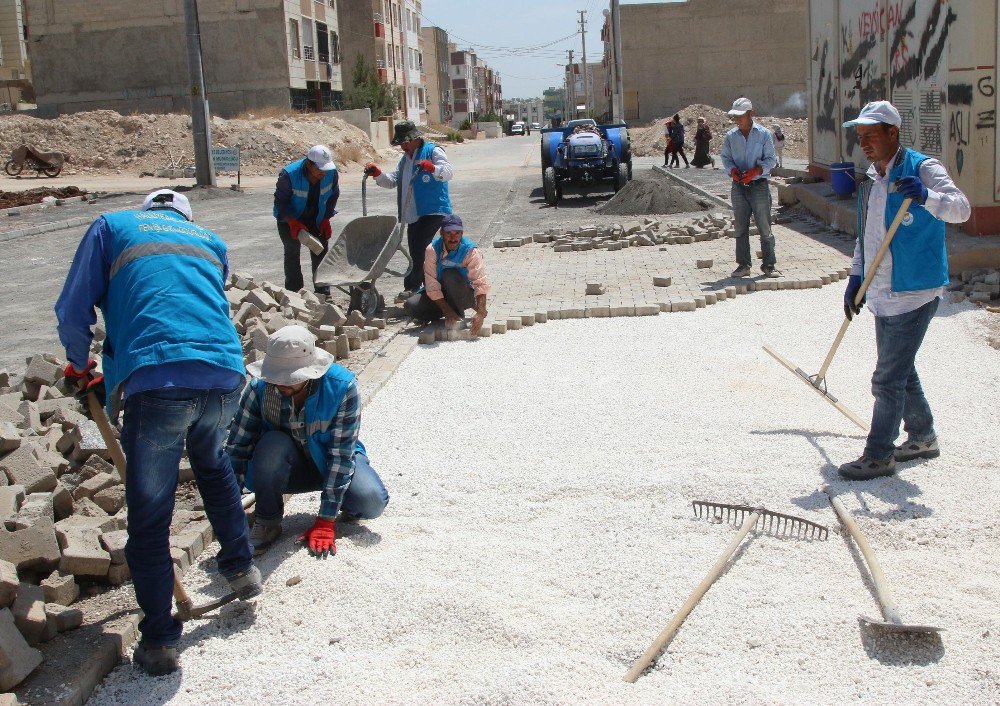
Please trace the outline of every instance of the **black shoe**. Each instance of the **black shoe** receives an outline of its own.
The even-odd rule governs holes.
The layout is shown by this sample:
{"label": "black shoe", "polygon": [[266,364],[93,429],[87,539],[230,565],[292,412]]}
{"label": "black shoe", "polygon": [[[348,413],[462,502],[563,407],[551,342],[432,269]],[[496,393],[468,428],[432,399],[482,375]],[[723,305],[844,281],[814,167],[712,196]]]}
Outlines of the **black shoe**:
{"label": "black shoe", "polygon": [[176,647],[169,646],[153,647],[146,648],[140,641],[133,653],[133,663],[139,667],[150,676],[163,676],[176,671],[180,668],[178,654]]}
{"label": "black shoe", "polygon": [[762,265],[761,270],[764,276],[770,278],[780,277],[781,272],[777,270],[775,266],[771,265]]}
{"label": "black shoe", "polygon": [[741,278],[748,277],[751,272],[751,268],[747,265],[737,266],[739,267],[731,273],[731,277],[736,278]]}
{"label": "black shoe", "polygon": [[247,570],[226,578],[232,591],[237,592],[239,600],[245,601],[255,597],[261,594],[263,589],[262,584],[262,578],[259,570],[256,566],[252,566]]}

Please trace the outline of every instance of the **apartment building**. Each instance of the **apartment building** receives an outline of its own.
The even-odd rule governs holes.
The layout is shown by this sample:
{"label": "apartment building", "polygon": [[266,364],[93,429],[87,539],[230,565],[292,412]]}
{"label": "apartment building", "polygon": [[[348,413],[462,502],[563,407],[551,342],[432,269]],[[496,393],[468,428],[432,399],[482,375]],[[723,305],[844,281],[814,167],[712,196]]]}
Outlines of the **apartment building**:
{"label": "apartment building", "polygon": [[588,63],[585,68],[582,63],[566,64],[564,69],[566,92],[569,99],[568,106],[568,119],[588,116],[603,117],[606,107],[604,97],[606,86],[605,70],[601,63]]}
{"label": "apartment building", "polygon": [[448,33],[439,27],[423,27],[422,34],[424,45],[424,65],[426,80],[425,84],[428,122],[450,125],[453,118],[454,104],[449,67],[450,56],[448,46]]}
{"label": "apartment building", "polygon": [[[189,110],[190,98],[183,3],[177,2],[138,3],[133,0],[22,0],[29,28],[28,43],[39,114],[45,116],[102,108],[123,112],[173,112]],[[213,113],[226,117],[267,106],[316,110],[338,108],[343,85],[341,69],[342,42],[335,0],[199,0],[198,5],[207,96]]]}
{"label": "apartment building", "polygon": [[454,109],[452,125],[457,128],[466,120],[474,121],[475,115],[483,112],[484,107],[481,102],[480,75],[477,71],[477,55],[470,50],[461,51],[456,49],[454,44],[450,44],[449,59]]}
{"label": "apartment building", "polygon": [[541,125],[545,125],[547,121],[545,114],[545,104],[542,98],[532,98],[530,99],[510,99],[504,102],[504,115],[513,115],[513,121],[522,121],[530,124],[535,123]]}
{"label": "apartment building", "polygon": [[566,95],[565,89],[561,87],[551,87],[543,91],[543,100],[544,119],[551,124],[554,121],[562,121],[564,116],[565,101]]}
{"label": "apartment building", "polygon": [[23,98],[33,102],[34,96],[31,84],[31,70],[27,55],[26,41],[27,29],[21,0],[0,0],[0,111],[13,110]]}

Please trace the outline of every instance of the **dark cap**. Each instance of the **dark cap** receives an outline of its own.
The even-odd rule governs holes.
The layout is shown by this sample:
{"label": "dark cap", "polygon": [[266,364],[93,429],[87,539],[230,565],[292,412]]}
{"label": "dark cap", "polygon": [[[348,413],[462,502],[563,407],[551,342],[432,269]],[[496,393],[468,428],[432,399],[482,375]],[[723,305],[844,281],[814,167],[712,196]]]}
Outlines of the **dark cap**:
{"label": "dark cap", "polygon": [[394,134],[390,144],[395,145],[399,145],[404,142],[417,139],[421,139],[424,137],[413,122],[404,120],[396,123],[394,127]]}
{"label": "dark cap", "polygon": [[449,214],[444,216],[439,229],[442,231],[464,230],[462,219],[458,214]]}

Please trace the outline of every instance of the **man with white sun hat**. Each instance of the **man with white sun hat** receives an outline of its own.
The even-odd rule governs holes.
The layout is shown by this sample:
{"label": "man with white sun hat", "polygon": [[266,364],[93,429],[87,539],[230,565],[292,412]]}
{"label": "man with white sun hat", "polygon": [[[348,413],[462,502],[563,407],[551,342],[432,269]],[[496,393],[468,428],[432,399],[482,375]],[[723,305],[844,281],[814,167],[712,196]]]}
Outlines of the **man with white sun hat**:
{"label": "man with white sun hat", "polygon": [[256,519],[249,538],[257,556],[280,537],[284,495],[321,491],[320,506],[314,524],[297,539],[307,545],[311,555],[323,558],[336,553],[335,521],[341,512],[341,519],[372,519],[381,515],[390,499],[386,489],[369,462],[364,445],[359,441],[361,399],[354,374],[333,362],[333,356],[315,345],[315,336],[302,326],[292,325],[281,328],[269,337],[264,360],[247,366],[253,378],[247,386],[232,425],[227,448],[235,472],[244,479],[245,487],[256,492]]}

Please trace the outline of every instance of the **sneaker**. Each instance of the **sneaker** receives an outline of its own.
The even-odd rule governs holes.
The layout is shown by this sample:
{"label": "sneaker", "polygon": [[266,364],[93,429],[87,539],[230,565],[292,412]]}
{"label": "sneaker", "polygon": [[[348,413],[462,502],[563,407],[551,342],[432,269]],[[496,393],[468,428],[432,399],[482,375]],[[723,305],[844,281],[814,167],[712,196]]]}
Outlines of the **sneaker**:
{"label": "sneaker", "polygon": [[230,577],[226,577],[231,589],[236,592],[238,599],[244,601],[256,597],[262,593],[262,581],[260,572],[257,567],[252,565],[249,569]]}
{"label": "sneaker", "polygon": [[861,481],[868,480],[883,476],[892,476],[895,472],[896,459],[891,456],[885,460],[871,459],[863,455],[858,460],[841,465],[838,470],[839,474],[845,479]]}
{"label": "sneaker", "polygon": [[930,459],[940,457],[940,451],[937,438],[933,438],[923,441],[908,438],[905,443],[895,448],[894,457],[896,462],[902,462],[922,458]]}
{"label": "sneaker", "polygon": [[751,273],[751,269],[750,266],[745,265],[743,266],[738,266],[736,270],[731,273],[731,277],[738,278],[748,277]]}
{"label": "sneaker", "polygon": [[163,676],[176,671],[180,668],[177,648],[172,646],[146,647],[140,641],[133,653],[133,663],[150,676]]}
{"label": "sneaker", "polygon": [[282,531],[280,525],[263,524],[257,521],[250,530],[249,541],[253,548],[253,556],[261,556],[281,535]]}
{"label": "sneaker", "polygon": [[761,270],[764,276],[768,278],[775,278],[781,275],[780,271],[776,269],[776,267],[772,265],[762,265]]}

